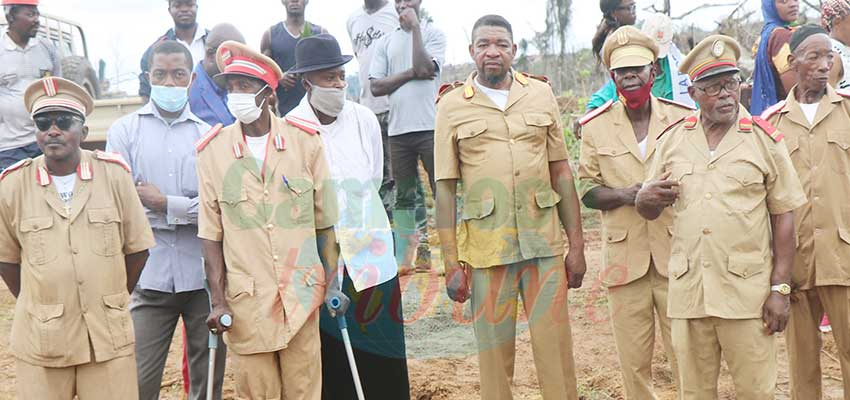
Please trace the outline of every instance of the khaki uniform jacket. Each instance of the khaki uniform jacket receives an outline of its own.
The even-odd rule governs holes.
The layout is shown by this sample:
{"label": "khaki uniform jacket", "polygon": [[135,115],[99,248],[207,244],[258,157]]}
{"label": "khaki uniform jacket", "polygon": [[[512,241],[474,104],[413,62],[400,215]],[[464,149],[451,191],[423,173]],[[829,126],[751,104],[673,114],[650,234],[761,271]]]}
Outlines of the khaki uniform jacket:
{"label": "khaki uniform jacket", "polygon": [[[694,112],[691,108],[660,101],[653,96],[651,100],[652,112],[646,142],[646,156],[642,156],[630,121],[622,102],[614,103],[599,115],[584,124],[578,177],[581,181],[580,192],[582,197],[592,190],[600,186],[617,189],[628,188],[645,181],[656,150],[656,136],[672,123]],[[647,221],[638,214],[634,205],[601,212],[603,245],[602,251],[604,268],[600,277],[603,284],[608,287],[628,284],[646,275],[652,260],[660,276],[667,277],[667,263],[669,258],[672,229],[672,210],[666,209],[659,218],[653,221]]]}
{"label": "khaki uniform jacket", "polygon": [[769,110],[764,116],[785,135],[784,141],[809,201],[795,211],[795,222],[797,237],[797,248],[792,280],[794,288],[809,289],[814,287],[831,285],[850,286],[850,99],[837,93],[828,85],[827,95],[821,100],[814,123],[810,125],[792,91],[786,101]]}
{"label": "khaki uniform jacket", "polygon": [[515,73],[505,110],[501,110],[473,83],[477,73],[472,73],[461,88],[443,94],[437,106],[435,137],[435,174],[437,180],[462,180],[463,203],[458,234],[459,259],[478,269],[514,263],[535,258],[550,257],[563,254],[565,245],[556,205],[561,199],[551,186],[549,163],[568,158],[560,122],[559,110],[550,86],[544,82]]}
{"label": "khaki uniform jacket", "polygon": [[197,167],[200,184],[199,238],[222,242],[226,268],[226,299],[233,312],[233,326],[224,336],[230,350],[243,355],[276,351],[285,348],[310,316],[323,301],[326,282],[317,247],[316,229],[332,228],[336,220],[337,206],[320,137],[309,123],[301,122],[303,129],[272,116],[272,127],[264,165],[260,167],[245,143],[240,122],[218,132],[216,128],[199,142]]}
{"label": "khaki uniform jacket", "polygon": [[134,350],[134,329],[128,306],[129,298],[124,256],[153,248],[155,241],[130,173],[121,164],[99,159],[91,152],[83,150],[72,201],[67,211],[50,179],[43,156],[22,162],[18,167],[11,166],[0,184],[0,262],[21,265],[21,291],[16,303],[11,338],[11,349],[16,357],[32,365],[59,368],[95,362],[102,362],[132,354]]}
{"label": "khaki uniform jacket", "polygon": [[738,124],[731,127],[716,149],[715,154],[711,155],[698,113],[673,126],[662,136],[649,175],[655,179],[667,171],[672,171],[671,179],[680,181],[680,194],[673,207],[673,235],[670,261],[668,266],[670,274],[668,312],[670,318],[692,318],[715,317],[730,319],[761,318],[763,304],[769,293],[771,272],[773,267],[772,240],[769,216],[787,213],[804,204],[806,199],[785,146],[774,141],[765,130],[753,123],[747,111],[740,107]]}

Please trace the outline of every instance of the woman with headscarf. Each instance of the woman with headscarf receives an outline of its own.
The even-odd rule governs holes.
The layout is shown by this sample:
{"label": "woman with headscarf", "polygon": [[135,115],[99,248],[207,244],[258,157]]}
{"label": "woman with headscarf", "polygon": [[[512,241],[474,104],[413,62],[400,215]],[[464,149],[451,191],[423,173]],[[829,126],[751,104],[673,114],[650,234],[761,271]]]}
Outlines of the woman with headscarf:
{"label": "woman with headscarf", "polygon": [[838,89],[846,89],[850,88],[850,45],[850,17],[850,0],[825,0],[822,6],[822,17],[821,21],[823,28],[828,31],[833,45],[833,49],[838,56],[833,71],[830,75],[831,83]]}
{"label": "woman with headscarf", "polygon": [[767,108],[786,98],[788,92],[796,83],[796,79],[791,72],[787,59],[790,52],[789,42],[793,31],[790,25],[797,20],[799,13],[799,0],[762,0],[762,12],[765,23],[761,33],[756,54],[754,76],[754,81],[750,111],[752,115],[759,115]]}

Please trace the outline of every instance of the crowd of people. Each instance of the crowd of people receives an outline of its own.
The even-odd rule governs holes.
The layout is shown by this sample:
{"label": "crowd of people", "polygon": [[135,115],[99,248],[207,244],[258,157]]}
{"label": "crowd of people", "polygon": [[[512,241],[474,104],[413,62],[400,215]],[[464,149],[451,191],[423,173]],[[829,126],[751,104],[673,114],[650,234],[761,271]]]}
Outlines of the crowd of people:
{"label": "crowd of people", "polygon": [[[282,0],[287,18],[264,32],[259,50],[250,47],[237,27],[224,22],[207,30],[199,25],[197,0],[167,0],[174,25],[142,54],[139,93],[146,105],[110,126],[105,151],[81,150],[94,101],[84,88],[62,77],[57,48],[39,36],[39,0],[1,0],[7,23],[0,59],[0,275],[16,299],[10,346],[16,362],[19,399],[158,399],[173,334],[182,320],[185,394],[190,399],[220,398],[226,365],[232,369],[238,399],[357,399],[361,385],[366,399],[410,399],[400,275],[431,269],[425,196],[432,192],[448,297],[459,304],[470,302],[479,363],[481,399],[511,399],[519,305],[527,317],[541,397],[548,400],[579,399],[568,304],[568,291],[582,287],[586,266],[580,204],[602,212],[602,275],[627,399],[656,399],[652,376],[654,341],[659,332],[680,399],[715,399],[721,359],[725,359],[739,399],[773,399],[777,384],[777,333],[786,332],[792,399],[821,399],[820,330],[828,323],[834,335],[844,381],[850,381],[850,155],[850,92],[845,92],[850,0],[825,0],[820,25],[793,26],[800,12],[797,0],[761,0],[765,26],[756,47],[751,104],[742,104],[741,45],[733,38],[716,33],[701,40],[686,55],[674,44],[672,20],[662,14],[650,15],[638,30],[635,0],[600,0],[602,19],[591,47],[612,79],[594,94],[577,126],[582,150],[573,176],[558,104],[547,79],[512,69],[517,47],[510,21],[495,14],[476,19],[468,52],[476,68],[464,81],[441,85],[447,38],[431,19],[423,17],[422,0],[363,0],[346,25],[355,55],[343,55],[338,38],[306,18],[309,0]],[[346,98],[346,64],[357,57],[362,90],[357,103]],[[226,341],[210,361],[209,333]],[[342,336],[339,321],[355,326]]]}

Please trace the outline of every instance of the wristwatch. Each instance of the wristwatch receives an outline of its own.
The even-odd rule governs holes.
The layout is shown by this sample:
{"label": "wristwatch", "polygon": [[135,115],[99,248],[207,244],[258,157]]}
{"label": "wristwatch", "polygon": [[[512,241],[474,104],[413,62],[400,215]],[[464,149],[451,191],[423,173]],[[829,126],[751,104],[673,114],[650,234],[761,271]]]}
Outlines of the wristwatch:
{"label": "wristwatch", "polygon": [[770,288],[771,292],[776,292],[782,295],[788,296],[791,292],[791,286],[787,284],[783,283],[782,284],[772,285]]}

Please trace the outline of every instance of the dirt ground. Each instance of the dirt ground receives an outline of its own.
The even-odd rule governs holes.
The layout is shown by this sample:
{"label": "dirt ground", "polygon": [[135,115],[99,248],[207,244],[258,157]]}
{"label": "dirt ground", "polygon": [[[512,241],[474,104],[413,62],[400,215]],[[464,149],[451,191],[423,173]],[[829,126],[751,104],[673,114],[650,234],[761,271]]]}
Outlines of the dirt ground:
{"label": "dirt ground", "polygon": [[[461,314],[449,300],[442,285],[443,279],[437,275],[419,274],[403,279],[405,318],[411,320],[406,329],[412,400],[466,400],[479,398],[478,365],[474,352],[474,339],[471,326],[467,323],[458,323]],[[604,292],[595,278],[600,266],[600,244],[597,231],[587,231],[587,252],[589,267],[585,287],[570,294],[571,316],[580,395],[586,400],[623,399],[622,384],[609,322]],[[0,399],[14,399],[15,365],[8,348],[9,333],[13,316],[14,300],[4,286],[0,290],[0,393]],[[514,382],[514,397],[518,400],[540,399],[528,332],[522,324],[518,329],[516,371]],[[842,386],[840,368],[835,356],[835,344],[830,335],[826,335],[825,347],[822,358],[826,399],[842,399]],[[162,399],[177,400],[182,398],[179,373],[180,331],[174,339],[163,382]],[[655,386],[660,400],[675,399],[675,388],[659,339],[656,346],[653,370]],[[787,356],[785,352],[784,338],[780,338],[780,362],[778,399],[788,399]],[[725,370],[721,377],[721,391],[723,399],[732,399],[732,382]],[[231,372],[228,368],[225,386],[225,398],[233,399],[233,382]],[[463,315],[469,315],[468,305],[464,308]]]}

